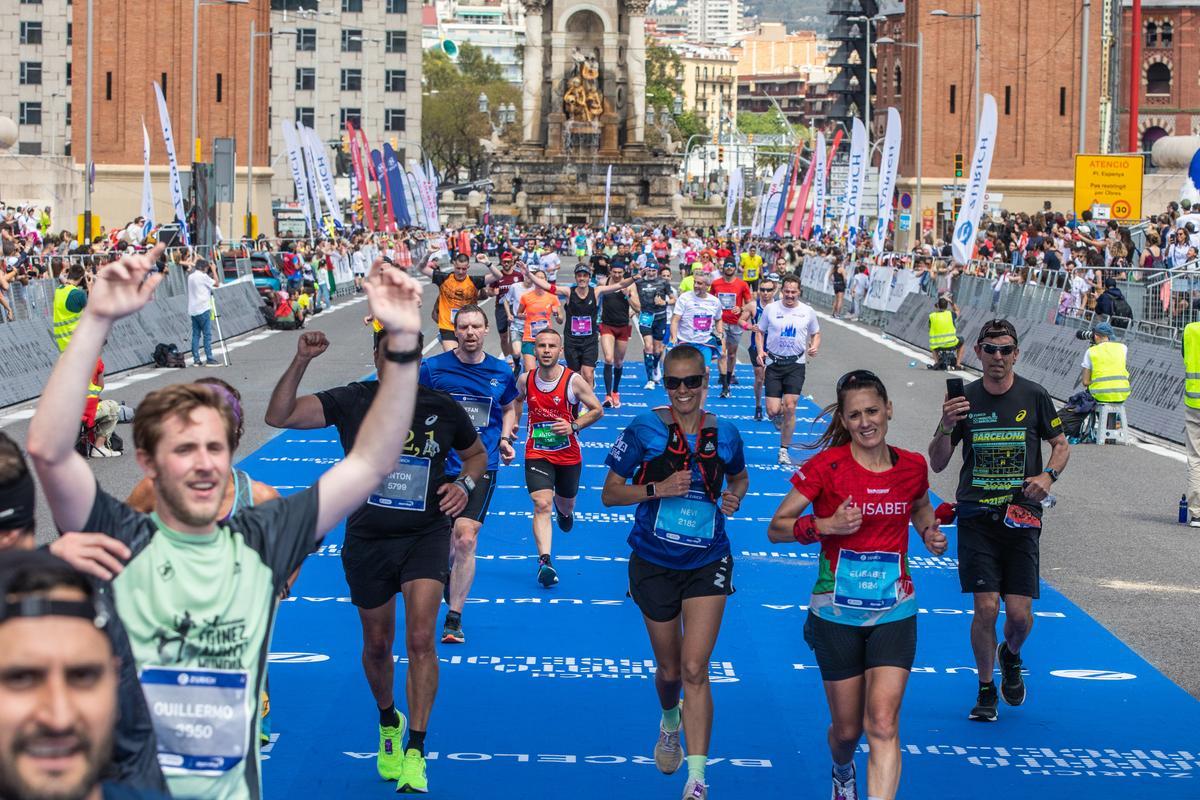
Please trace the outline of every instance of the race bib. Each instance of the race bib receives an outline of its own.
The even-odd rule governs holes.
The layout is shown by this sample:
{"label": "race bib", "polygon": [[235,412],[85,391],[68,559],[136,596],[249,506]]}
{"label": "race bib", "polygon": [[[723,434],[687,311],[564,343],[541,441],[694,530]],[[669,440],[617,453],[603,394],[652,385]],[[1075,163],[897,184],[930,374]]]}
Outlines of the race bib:
{"label": "race bib", "polygon": [[655,316],[653,312],[641,311],[638,318],[639,323],[639,327],[645,328],[649,328],[653,327]]}
{"label": "race bib", "polygon": [[453,327],[456,323],[457,314],[459,310],[458,308],[451,308],[450,311],[451,323]]}
{"label": "race bib", "polygon": [[864,610],[883,610],[892,608],[898,603],[897,586],[901,575],[900,554],[892,552],[858,552],[844,549],[840,551],[836,570],[833,603],[840,607]]}
{"label": "race bib", "polygon": [[431,458],[402,455],[398,461],[396,470],[389,474],[367,500],[370,505],[400,510],[425,511],[431,468]]}
{"label": "race bib", "polygon": [[655,537],[666,541],[691,547],[706,547],[710,545],[715,531],[716,505],[702,492],[691,490],[685,496],[662,498],[659,502],[659,507],[655,522]]}
{"label": "race bib", "polygon": [[481,431],[489,425],[492,405],[492,398],[472,395],[452,393],[454,398],[466,412],[476,430]]}
{"label": "race bib", "polygon": [[552,428],[554,421],[544,421],[531,424],[530,432],[533,449],[544,452],[551,452],[566,449],[570,444],[570,436],[554,432]]}
{"label": "race bib", "polygon": [[593,318],[589,316],[571,316],[570,331],[573,336],[590,336],[593,331]]}
{"label": "race bib", "polygon": [[743,269],[745,280],[750,281],[757,280],[759,275],[759,271],[757,267],[747,267]]}
{"label": "race bib", "polygon": [[196,775],[218,777],[234,768],[246,758],[250,735],[250,713],[247,706],[248,672],[233,670],[209,670],[162,667],[145,667],[139,677],[157,737],[159,762],[165,775]]}
{"label": "race bib", "polygon": [[720,293],[718,296],[722,309],[729,310],[734,308],[736,301],[736,293]]}
{"label": "race bib", "polygon": [[707,332],[713,329],[713,317],[710,315],[697,315],[693,317],[693,329],[700,332]]}
{"label": "race bib", "polygon": [[535,336],[545,329],[549,326],[549,319],[541,319],[539,320],[531,320],[530,325],[531,333]]}

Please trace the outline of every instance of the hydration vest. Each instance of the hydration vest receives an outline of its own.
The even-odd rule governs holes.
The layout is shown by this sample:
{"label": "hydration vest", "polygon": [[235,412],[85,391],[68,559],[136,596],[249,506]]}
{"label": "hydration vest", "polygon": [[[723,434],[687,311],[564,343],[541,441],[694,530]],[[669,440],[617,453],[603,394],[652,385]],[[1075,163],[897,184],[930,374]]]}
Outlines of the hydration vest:
{"label": "hydration vest", "polygon": [[668,428],[668,439],[663,453],[644,462],[633,475],[634,483],[640,485],[664,480],[678,471],[691,469],[696,464],[701,472],[705,494],[715,503],[720,500],[725,478],[725,464],[718,454],[716,417],[711,413],[704,413],[694,453],[688,445],[685,434],[674,420],[669,409],[661,407],[655,409],[655,413]]}

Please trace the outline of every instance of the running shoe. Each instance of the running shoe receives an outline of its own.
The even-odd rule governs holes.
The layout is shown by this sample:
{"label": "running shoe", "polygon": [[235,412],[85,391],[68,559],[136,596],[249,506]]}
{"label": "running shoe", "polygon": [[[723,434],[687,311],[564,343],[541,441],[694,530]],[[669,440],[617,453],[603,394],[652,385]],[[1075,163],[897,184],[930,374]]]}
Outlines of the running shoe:
{"label": "running shoe", "polygon": [[792,466],[793,463],[788,452],[788,448],[780,446],[778,456],[778,464],[785,466]]}
{"label": "running shoe", "polygon": [[621,408],[621,403],[619,393],[614,392],[610,396],[612,404],[612,408],[617,409]]}
{"label": "running shoe", "polygon": [[602,405],[603,408],[612,408],[614,407],[611,394],[606,395]]}
{"label": "running shoe", "polygon": [[782,412],[770,418],[774,426],[777,431],[781,431],[782,427]]}
{"label": "running shoe", "polygon": [[1000,692],[1005,702],[1011,706],[1019,706],[1024,702],[1026,695],[1026,689],[1022,674],[1023,662],[1019,655],[1011,653],[1006,643],[1002,641],[997,647],[997,660],[1000,666],[1002,677]]}
{"label": "running shoe", "polygon": [[222,362],[215,360],[209,359],[204,364],[205,367],[219,367],[223,366]]}
{"label": "running shoe", "polygon": [[408,749],[403,756],[401,770],[396,789],[397,793],[428,793],[428,784],[426,774],[426,760],[417,749]]}
{"label": "running shoe", "polygon": [[443,628],[441,642],[447,644],[461,644],[465,643],[465,635],[461,627],[453,627],[447,624]]}
{"label": "running shoe", "polygon": [[721,390],[719,397],[722,399],[727,399],[731,397],[731,392],[727,387]]}
{"label": "running shoe", "polygon": [[968,716],[970,720],[990,722],[997,720],[998,696],[994,684],[987,684],[980,687],[976,704]]}
{"label": "running shoe", "polygon": [[92,444],[90,448],[89,458],[110,458],[122,456],[122,453],[111,449],[102,445]]}
{"label": "running shoe", "polygon": [[655,381],[651,379],[647,381],[644,385],[643,390],[653,390],[655,387]]}
{"label": "running shoe", "polygon": [[740,382],[736,374],[732,374],[730,381],[731,385],[740,385]]}
{"label": "running shoe", "polygon": [[537,575],[537,580],[544,588],[548,588],[558,583],[559,579],[555,570],[551,564],[549,559],[540,560]]}
{"label": "running shoe", "polygon": [[573,514],[565,514],[555,506],[556,519],[560,530],[564,532],[570,532],[573,527],[574,519]]}
{"label": "running shoe", "polygon": [[839,780],[835,774],[832,778],[832,785],[831,800],[858,800],[856,777],[853,769],[850,776],[845,782]]}
{"label": "running shoe", "polygon": [[654,756],[656,765],[663,774],[672,774],[678,770],[684,758],[683,749],[680,743],[680,737],[681,729],[672,732],[665,729],[660,721],[660,732],[654,750]]}
{"label": "running shoe", "polygon": [[756,407],[754,414],[754,421],[763,421],[764,417],[763,411],[761,407]]}
{"label": "running shoe", "polygon": [[708,794],[706,785],[700,780],[689,778],[685,786],[682,798],[684,800],[707,800]]}
{"label": "running shoe", "polygon": [[406,720],[405,715],[397,711],[399,724],[395,726],[379,726],[379,746],[376,765],[378,773],[382,779],[389,781],[397,780],[402,776],[404,758],[402,745],[406,726]]}

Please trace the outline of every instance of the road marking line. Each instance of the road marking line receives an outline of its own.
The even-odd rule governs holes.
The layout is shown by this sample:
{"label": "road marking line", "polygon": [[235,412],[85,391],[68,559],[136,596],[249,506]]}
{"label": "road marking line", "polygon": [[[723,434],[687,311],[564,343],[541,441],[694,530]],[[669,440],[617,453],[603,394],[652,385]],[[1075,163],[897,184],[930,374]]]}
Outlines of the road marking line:
{"label": "road marking line", "polygon": [[1098,585],[1107,588],[1128,591],[1151,592],[1167,592],[1171,593],[1200,594],[1200,587],[1193,587],[1165,584],[1159,584],[1151,582],[1135,582],[1120,580],[1101,580]]}

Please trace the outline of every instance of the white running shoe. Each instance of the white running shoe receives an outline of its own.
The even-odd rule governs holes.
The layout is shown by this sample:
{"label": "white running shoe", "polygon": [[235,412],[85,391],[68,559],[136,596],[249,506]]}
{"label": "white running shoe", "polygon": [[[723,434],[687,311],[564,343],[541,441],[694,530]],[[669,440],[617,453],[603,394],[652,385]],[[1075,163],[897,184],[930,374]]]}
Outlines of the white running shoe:
{"label": "white running shoe", "polygon": [[707,800],[708,795],[707,786],[702,782],[698,780],[689,778],[684,789],[682,800]]}
{"label": "white running shoe", "polygon": [[856,776],[852,773],[850,778],[844,782],[838,780],[836,776],[833,777],[832,782],[831,800],[858,800]]}
{"label": "white running shoe", "polygon": [[654,750],[654,756],[656,765],[663,774],[672,774],[678,770],[684,758],[683,751],[680,741],[680,730],[672,731],[665,730],[660,721],[660,732]]}
{"label": "white running shoe", "polygon": [[786,466],[792,466],[793,464],[787,447],[779,447],[778,464]]}
{"label": "white running shoe", "polygon": [[648,380],[645,384],[643,388],[645,390],[653,390],[655,387],[655,380]]}
{"label": "white running shoe", "polygon": [[121,456],[121,452],[115,451],[107,447],[101,445],[93,444],[91,447],[90,457],[95,458],[109,458]]}

